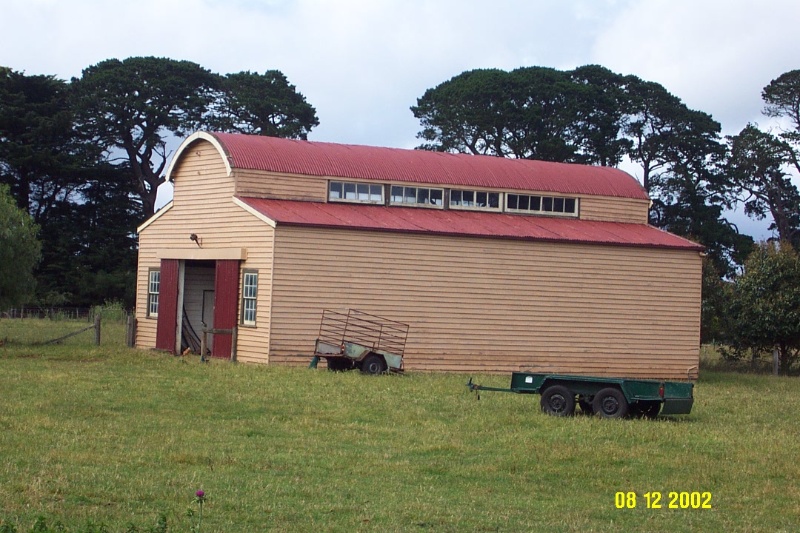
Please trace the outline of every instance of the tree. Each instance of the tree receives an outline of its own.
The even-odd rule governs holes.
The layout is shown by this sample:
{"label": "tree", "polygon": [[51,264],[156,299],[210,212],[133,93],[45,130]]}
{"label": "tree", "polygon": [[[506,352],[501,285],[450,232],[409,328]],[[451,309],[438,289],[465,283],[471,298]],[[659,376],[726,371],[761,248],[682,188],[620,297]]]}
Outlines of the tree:
{"label": "tree", "polygon": [[122,160],[130,172],[146,218],[154,213],[158,187],[167,180],[164,174],[168,156],[167,142],[174,136],[184,136],[195,130],[208,127],[220,130],[299,138],[305,138],[310,129],[318,124],[314,110],[279,71],[269,71],[262,75],[246,72],[222,77],[192,62],[152,57],[136,57],[123,60],[111,59],[85,69],[80,79],[73,79],[75,109],[79,117],[79,130],[105,149],[111,161]]}
{"label": "tree", "polygon": [[132,281],[135,270],[136,255],[134,231],[141,218],[140,208],[132,201],[136,196],[122,168],[113,167],[104,161],[102,149],[75,133],[68,84],[51,76],[29,76],[3,68],[0,76],[0,181],[8,184],[18,206],[29,213],[40,228],[42,260],[34,273],[37,280],[37,301],[42,304],[61,305],[92,305],[105,300],[121,300],[133,304]]}
{"label": "tree", "polygon": [[701,184],[692,184],[687,181],[687,187],[674,196],[671,202],[658,201],[653,208],[661,228],[690,239],[703,245],[708,258],[708,263],[714,266],[713,271],[723,278],[732,276],[736,271],[736,265],[741,265],[751,252],[754,245],[752,237],[739,233],[738,228],[723,217],[723,204],[711,202]]}
{"label": "tree", "polygon": [[320,124],[315,110],[288,80],[284,74],[277,70],[269,70],[262,75],[248,71],[226,75],[222,83],[223,95],[216,111],[217,129],[243,133],[305,140],[311,129]]}
{"label": "tree", "polygon": [[728,312],[730,316],[729,336],[730,348],[726,353],[730,357],[740,358],[749,352],[755,357],[778,350],[782,372],[787,375],[800,354],[800,255],[787,243],[760,243],[744,264],[744,273],[737,279]]}
{"label": "tree", "polygon": [[625,112],[627,108],[628,97],[624,90],[625,78],[600,65],[586,65],[567,73],[576,86],[575,111],[571,128],[571,135],[581,154],[581,162],[589,164],[598,164],[602,166],[617,166],[630,148],[631,142],[620,135],[626,121]]}
{"label": "tree", "polygon": [[702,293],[701,310],[701,343],[708,343],[724,341],[729,330],[729,318],[728,309],[734,284],[724,279],[713,262],[707,256],[703,261]]}
{"label": "tree", "polygon": [[0,185],[0,310],[5,310],[12,306],[23,304],[33,295],[35,284],[33,271],[41,256],[41,246],[37,238],[38,229],[30,216],[24,211],[18,208],[6,185]]}
{"label": "tree", "polygon": [[220,83],[218,76],[192,62],[150,57],[134,57],[122,61],[110,59],[84,69],[80,79],[73,79],[75,109],[78,114],[78,129],[105,149],[113,161],[118,153],[131,171],[146,217],[154,213],[158,186],[165,182],[164,170],[167,163],[167,141],[169,135],[183,136],[205,124],[209,108],[216,98]]}
{"label": "tree", "polygon": [[753,240],[739,234],[738,229],[723,218],[723,210],[732,204],[721,169],[726,149],[720,138],[721,126],[708,114],[690,109],[661,85],[631,76],[623,76],[597,65],[587,65],[568,72],[539,67],[520,68],[510,72],[495,69],[467,71],[427,91],[411,109],[424,128],[417,136],[426,141],[420,149],[617,166],[625,156],[642,166],[642,183],[654,202],[650,222],[659,227],[699,241],[707,247],[714,263],[723,275],[733,272],[732,262],[743,261]]}
{"label": "tree", "polygon": [[571,132],[577,120],[578,87],[565,72],[543,67],[527,67],[514,70],[510,74],[512,85],[511,102],[515,105],[506,111],[510,114],[512,127],[509,144],[514,157],[559,162],[580,162],[578,148]]}
{"label": "tree", "polygon": [[720,125],[709,114],[689,109],[677,99],[665,98],[665,92],[655,98],[661,102],[650,107],[647,127],[636,127],[641,135],[633,144],[639,153],[646,153],[642,168],[649,168],[649,192],[654,201],[650,214],[651,223],[663,229],[692,239],[704,245],[715,270],[725,277],[734,273],[734,264],[741,264],[751,251],[753,243],[752,238],[740,234],[735,226],[726,220],[723,212],[731,203],[722,169],[725,159],[725,147],[719,140]]}
{"label": "tree", "polygon": [[424,129],[416,136],[426,141],[420,148],[434,151],[467,153],[504,156],[507,151],[502,141],[505,135],[505,127],[502,122],[503,105],[502,100],[507,94],[502,91],[508,73],[497,69],[467,71],[432,89],[428,89],[411,109],[415,117],[419,119]]}
{"label": "tree", "polygon": [[764,114],[769,117],[788,119],[793,129],[782,134],[783,139],[794,148],[790,154],[792,166],[800,173],[800,70],[794,70],[785,73],[769,83],[762,91],[762,98],[765,104]]}
{"label": "tree", "polygon": [[93,145],[79,141],[73,130],[73,117],[69,103],[69,92],[66,83],[51,76],[30,76],[5,68],[0,68],[0,183],[6,183],[19,206],[31,214],[38,223],[46,216],[47,211],[60,202],[69,201],[81,185],[85,176],[84,170],[91,167],[99,161],[100,151]]}
{"label": "tree", "polygon": [[39,281],[39,299],[42,304],[57,305],[67,304],[86,307],[106,301],[120,301],[127,307],[133,306],[135,298],[135,278],[137,251],[135,228],[141,217],[141,212],[129,174],[125,169],[106,164],[96,166],[82,188],[79,201],[62,203],[50,211],[41,224],[43,239],[43,262],[37,273]]}
{"label": "tree", "polygon": [[[632,161],[640,164],[642,168],[642,182],[645,189],[656,197],[675,188],[674,178],[676,173],[683,174],[700,171],[704,172],[709,159],[719,155],[722,149],[719,140],[720,125],[707,114],[689,109],[680,99],[670,93],[660,84],[644,81],[634,76],[626,76],[623,84],[626,95],[623,111],[625,118],[624,135],[629,141],[627,154]],[[691,158],[687,161],[682,160],[686,156]]]}
{"label": "tree", "polygon": [[773,221],[769,229],[777,231],[780,240],[792,243],[796,247],[800,246],[800,192],[792,182],[786,166],[794,157],[792,148],[787,142],[769,133],[762,131],[750,123],[737,135],[728,138],[729,154],[727,165],[727,175],[731,190],[737,195],[742,197],[746,214],[757,219],[764,219],[768,213]]}
{"label": "tree", "polygon": [[567,133],[570,123],[569,113],[575,107],[570,103],[575,87],[565,73],[550,68],[530,67],[508,72],[497,69],[467,71],[425,92],[411,109],[424,128],[417,136],[425,141],[420,149],[556,161],[571,161],[575,159],[577,148],[570,144]]}
{"label": "tree", "polygon": [[729,189],[743,201],[746,214],[757,219],[765,219],[769,213],[772,219],[771,230],[776,231],[780,240],[790,243],[796,248],[800,248],[800,192],[792,180],[792,172],[800,172],[800,70],[795,70],[783,74],[766,86],[761,93],[766,106],[762,112],[768,117],[786,119],[790,129],[777,135],[763,131],[753,124],[748,124],[738,135],[728,137],[729,156],[726,167]]}

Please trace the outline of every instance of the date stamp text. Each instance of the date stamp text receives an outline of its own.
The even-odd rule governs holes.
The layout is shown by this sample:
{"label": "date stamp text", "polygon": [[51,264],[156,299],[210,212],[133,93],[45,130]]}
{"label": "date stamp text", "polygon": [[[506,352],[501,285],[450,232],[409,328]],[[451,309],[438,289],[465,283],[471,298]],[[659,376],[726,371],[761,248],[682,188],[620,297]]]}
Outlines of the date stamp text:
{"label": "date stamp text", "polygon": [[696,491],[690,492],[679,492],[671,491],[664,493],[657,491],[650,491],[643,494],[641,498],[634,492],[616,492],[614,498],[614,504],[617,509],[633,509],[642,504],[646,509],[712,509],[712,493]]}

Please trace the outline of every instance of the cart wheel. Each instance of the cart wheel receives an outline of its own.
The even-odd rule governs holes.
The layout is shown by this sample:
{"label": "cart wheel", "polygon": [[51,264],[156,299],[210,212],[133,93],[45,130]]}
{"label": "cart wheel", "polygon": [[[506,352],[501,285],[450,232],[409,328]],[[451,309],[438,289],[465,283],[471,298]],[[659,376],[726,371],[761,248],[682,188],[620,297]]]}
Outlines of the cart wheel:
{"label": "cart wheel", "polygon": [[364,358],[361,364],[361,371],[365,374],[375,375],[383,373],[387,370],[387,366],[385,360],[379,355],[373,353]]}
{"label": "cart wheel", "polygon": [[629,413],[629,406],[623,393],[618,389],[609,387],[601,390],[595,396],[592,405],[595,412],[604,418],[623,418]]}
{"label": "cart wheel", "polygon": [[569,416],[574,413],[575,403],[575,396],[567,388],[561,385],[554,385],[549,387],[542,392],[540,404],[542,411],[549,415],[558,416]]}
{"label": "cart wheel", "polygon": [[580,396],[578,400],[578,404],[580,408],[583,413],[590,416],[594,414],[594,409],[591,401],[588,397]]}

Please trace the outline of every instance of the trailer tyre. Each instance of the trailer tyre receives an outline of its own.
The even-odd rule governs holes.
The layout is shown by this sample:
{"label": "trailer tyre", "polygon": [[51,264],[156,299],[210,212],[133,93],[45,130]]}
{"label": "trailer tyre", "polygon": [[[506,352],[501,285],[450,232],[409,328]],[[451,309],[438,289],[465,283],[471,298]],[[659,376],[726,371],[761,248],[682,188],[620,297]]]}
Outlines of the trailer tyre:
{"label": "trailer tyre", "polygon": [[569,416],[574,413],[575,405],[575,396],[565,387],[561,385],[553,385],[548,387],[542,392],[540,404],[542,411],[549,415],[558,416]]}
{"label": "trailer tyre", "polygon": [[599,391],[595,396],[592,405],[595,413],[604,418],[623,418],[629,413],[629,406],[624,395],[619,389],[613,388],[606,388]]}
{"label": "trailer tyre", "polygon": [[361,370],[363,374],[377,375],[386,372],[387,368],[386,362],[382,356],[372,353],[364,358],[361,364]]}

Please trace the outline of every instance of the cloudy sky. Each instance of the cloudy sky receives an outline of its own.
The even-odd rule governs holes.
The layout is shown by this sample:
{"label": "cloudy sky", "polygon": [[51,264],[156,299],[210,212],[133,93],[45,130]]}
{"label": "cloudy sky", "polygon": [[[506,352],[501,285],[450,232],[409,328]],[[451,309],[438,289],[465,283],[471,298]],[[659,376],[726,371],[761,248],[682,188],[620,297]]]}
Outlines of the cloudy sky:
{"label": "cloudy sky", "polygon": [[762,115],[761,89],[781,73],[800,68],[800,40],[796,32],[800,3],[794,0],[354,0],[0,0],[0,65],[31,74],[50,74],[65,79],[80,76],[82,69],[106,59],[148,55],[190,60],[218,73],[280,69],[316,109],[321,124],[309,135],[310,140],[411,148],[418,144],[419,123],[408,109],[424,91],[464,71],[477,68],[513,69],[522,66],[544,66],[567,70],[584,64],[599,64],[621,74],[631,74],[660,83],[694,109],[706,111],[722,124],[724,134],[735,134],[749,122],[769,123]]}

